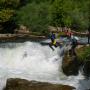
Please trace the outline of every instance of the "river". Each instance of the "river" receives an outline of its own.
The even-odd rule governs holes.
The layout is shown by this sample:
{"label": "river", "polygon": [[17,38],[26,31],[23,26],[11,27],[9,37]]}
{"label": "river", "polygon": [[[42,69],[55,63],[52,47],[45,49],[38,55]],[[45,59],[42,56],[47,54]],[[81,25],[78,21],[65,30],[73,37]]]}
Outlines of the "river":
{"label": "river", "polygon": [[[61,48],[57,47],[53,52],[52,49],[47,45],[41,45],[40,43],[28,41],[24,41],[26,42],[18,43],[16,42],[0,43],[0,90],[2,90],[6,83],[7,78],[21,78],[29,80],[35,80],[45,82],[58,83],[66,85],[68,85],[76,87],[76,90],[85,90],[90,88],[90,80],[86,80],[82,74],[80,73],[76,76],[65,76],[62,71],[61,67],[62,63],[62,56],[60,56],[60,55],[65,47]],[[47,40],[43,42],[47,42],[49,40]]]}

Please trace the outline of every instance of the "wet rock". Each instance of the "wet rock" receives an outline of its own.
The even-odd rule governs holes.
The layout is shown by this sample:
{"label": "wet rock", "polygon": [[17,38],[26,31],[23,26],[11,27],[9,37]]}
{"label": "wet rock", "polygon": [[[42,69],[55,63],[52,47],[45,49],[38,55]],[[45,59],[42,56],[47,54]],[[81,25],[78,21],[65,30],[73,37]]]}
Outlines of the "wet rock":
{"label": "wet rock", "polygon": [[48,38],[45,36],[36,35],[28,34],[0,34],[0,42],[13,42],[20,41],[24,40],[22,41],[31,40],[36,40],[34,41],[40,40],[44,40]]}
{"label": "wet rock", "polygon": [[86,78],[90,77],[90,61],[86,61],[83,65],[83,74],[84,74]]}
{"label": "wet rock", "polygon": [[74,87],[66,85],[55,84],[51,84],[46,82],[42,82],[32,81],[28,81],[24,79],[20,79],[16,78],[17,79],[10,78],[12,79],[8,79],[6,85],[5,89],[3,90],[71,90],[76,89]]}
{"label": "wet rock", "polygon": [[64,56],[62,63],[62,65],[63,73],[68,76],[71,75],[78,75],[79,67],[80,67],[80,63],[77,59],[77,56],[71,55],[70,56],[68,51],[67,51]]}
{"label": "wet rock", "polygon": [[90,76],[90,47],[87,43],[87,45],[85,45],[82,47],[76,49],[76,53],[77,53],[78,60],[82,62],[82,66],[81,64],[82,68],[80,69],[82,69],[84,76],[88,79]]}

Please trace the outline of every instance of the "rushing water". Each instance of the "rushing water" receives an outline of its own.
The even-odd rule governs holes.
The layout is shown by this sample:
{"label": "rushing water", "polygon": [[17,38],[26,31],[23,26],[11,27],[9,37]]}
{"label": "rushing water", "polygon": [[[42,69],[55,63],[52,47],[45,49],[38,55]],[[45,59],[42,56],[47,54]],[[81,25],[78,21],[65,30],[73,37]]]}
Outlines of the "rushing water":
{"label": "rushing water", "polygon": [[7,78],[22,78],[30,80],[44,81],[45,82],[58,83],[62,84],[69,85],[73,86],[77,88],[77,90],[84,90],[90,88],[90,80],[85,80],[83,76],[79,73],[79,75],[77,76],[68,76],[70,77],[65,76],[62,72],[61,66],[62,62],[62,57],[60,56],[61,52],[62,54],[63,48],[55,48],[55,51],[51,51],[53,50],[47,45],[43,46],[39,43],[27,41],[28,42],[20,43],[4,43],[0,44],[0,90],[5,86]]}

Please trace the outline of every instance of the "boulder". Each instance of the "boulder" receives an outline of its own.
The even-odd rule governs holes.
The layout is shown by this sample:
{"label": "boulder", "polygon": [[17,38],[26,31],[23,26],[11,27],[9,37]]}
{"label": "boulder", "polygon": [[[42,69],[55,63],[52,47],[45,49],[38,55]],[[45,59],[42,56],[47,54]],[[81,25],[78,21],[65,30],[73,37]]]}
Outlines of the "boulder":
{"label": "boulder", "polygon": [[29,29],[25,26],[24,25],[20,25],[19,29],[16,29],[15,28],[14,33],[22,34],[26,34],[30,33]]}
{"label": "boulder", "polygon": [[5,86],[4,90],[71,90],[76,89],[74,87],[66,85],[54,84],[49,83],[45,82],[29,81],[28,81],[24,79],[14,78],[16,79],[13,78],[11,78],[7,80],[6,87]]}
{"label": "boulder", "polygon": [[83,73],[86,78],[89,78],[90,76],[90,60],[86,61],[83,65]]}
{"label": "boulder", "polygon": [[83,45],[81,48],[81,46],[78,48],[76,48],[77,58],[78,56],[78,61],[81,61],[82,65],[82,69],[83,73],[86,78],[90,77],[90,47],[87,43],[87,45]]}
{"label": "boulder", "polygon": [[80,67],[80,63],[77,59],[77,56],[71,55],[70,56],[68,51],[67,51],[64,56],[63,58],[62,65],[62,69],[64,74],[68,76],[71,75],[78,75],[79,67]]}

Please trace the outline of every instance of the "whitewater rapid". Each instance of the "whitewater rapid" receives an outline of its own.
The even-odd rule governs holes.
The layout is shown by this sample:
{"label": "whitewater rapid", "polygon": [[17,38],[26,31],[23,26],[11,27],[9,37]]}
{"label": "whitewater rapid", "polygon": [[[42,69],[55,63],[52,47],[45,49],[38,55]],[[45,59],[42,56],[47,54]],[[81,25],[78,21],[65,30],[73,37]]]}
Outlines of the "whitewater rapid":
{"label": "whitewater rapid", "polygon": [[34,80],[54,83],[58,83],[62,84],[69,85],[73,86],[77,88],[77,90],[84,90],[90,88],[90,80],[85,80],[81,73],[77,76],[70,76],[68,77],[63,74],[62,71],[61,67],[62,63],[62,57],[60,56],[61,52],[62,54],[63,48],[56,47],[54,51],[47,45],[43,46],[39,43],[27,41],[28,42],[18,43],[1,43],[0,46],[0,90],[2,90],[6,83],[7,78],[21,78],[29,80]]}

